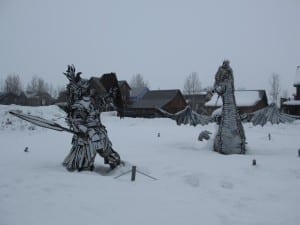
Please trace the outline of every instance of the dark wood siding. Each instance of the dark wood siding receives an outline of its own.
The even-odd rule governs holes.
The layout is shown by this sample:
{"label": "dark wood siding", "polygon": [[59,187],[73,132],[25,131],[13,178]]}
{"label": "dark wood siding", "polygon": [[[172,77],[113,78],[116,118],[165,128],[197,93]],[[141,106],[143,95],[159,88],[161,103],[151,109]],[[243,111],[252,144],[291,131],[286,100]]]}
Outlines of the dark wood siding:
{"label": "dark wood siding", "polygon": [[175,113],[179,111],[184,109],[187,105],[186,101],[185,100],[182,95],[178,92],[175,98],[174,98],[168,103],[163,107],[163,109],[171,113]]}

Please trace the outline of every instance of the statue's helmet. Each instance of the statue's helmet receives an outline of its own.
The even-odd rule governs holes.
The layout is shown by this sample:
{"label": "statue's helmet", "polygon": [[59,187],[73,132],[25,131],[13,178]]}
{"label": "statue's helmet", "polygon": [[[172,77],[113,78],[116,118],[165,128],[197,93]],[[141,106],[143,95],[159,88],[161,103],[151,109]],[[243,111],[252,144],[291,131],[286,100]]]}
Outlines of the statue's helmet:
{"label": "statue's helmet", "polygon": [[223,67],[229,67],[230,61],[228,60],[224,60],[223,63]]}
{"label": "statue's helmet", "polygon": [[79,95],[81,96],[85,96],[89,95],[90,85],[88,80],[82,78],[79,80],[78,81],[76,86],[79,91]]}

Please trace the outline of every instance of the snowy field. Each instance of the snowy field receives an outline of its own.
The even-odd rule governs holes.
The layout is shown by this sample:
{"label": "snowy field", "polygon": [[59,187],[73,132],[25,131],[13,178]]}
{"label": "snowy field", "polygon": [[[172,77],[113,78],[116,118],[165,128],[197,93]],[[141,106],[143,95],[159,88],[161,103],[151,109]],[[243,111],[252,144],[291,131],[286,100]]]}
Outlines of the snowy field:
{"label": "snowy field", "polygon": [[[110,172],[99,155],[96,159],[96,172],[68,172],[61,164],[64,158],[69,152],[72,135],[68,133],[49,130],[32,125],[11,116],[7,112],[12,109],[19,109],[24,112],[50,119],[64,125],[64,112],[55,106],[43,107],[35,107],[5,106],[1,105],[0,110],[0,225],[52,225],[65,224],[80,225],[91,224],[114,225],[286,225],[300,225],[300,158],[297,153],[300,146],[300,121],[288,124],[260,127],[255,127],[248,123],[244,125],[248,146],[247,155],[221,155],[212,151],[212,140],[204,142],[197,141],[198,134],[205,128],[215,134],[217,125],[213,124],[204,127],[178,126],[171,119],[139,119],[129,118],[119,119],[112,113],[102,114],[102,120],[113,143],[114,149],[118,151],[125,162],[125,166]],[[138,170],[159,179],[155,181],[138,173],[135,182],[130,182],[130,174],[114,179],[120,174],[129,170],[135,164]],[[252,159],[257,160],[257,166],[252,166]],[[26,146],[30,152],[23,152]],[[270,132],[271,140],[267,137]]]}

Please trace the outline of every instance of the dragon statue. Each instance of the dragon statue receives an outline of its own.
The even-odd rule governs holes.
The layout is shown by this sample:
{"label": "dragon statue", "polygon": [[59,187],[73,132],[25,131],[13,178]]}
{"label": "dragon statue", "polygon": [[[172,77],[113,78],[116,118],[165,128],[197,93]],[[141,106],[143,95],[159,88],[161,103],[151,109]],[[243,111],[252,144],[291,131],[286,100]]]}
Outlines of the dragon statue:
{"label": "dragon statue", "polygon": [[245,146],[246,142],[245,134],[240,115],[238,112],[234,92],[234,83],[233,72],[229,64],[229,60],[225,60],[218,70],[215,76],[215,80],[213,92],[216,92],[222,99],[223,105],[217,133],[214,142],[214,151],[224,154],[245,154],[246,150]]}

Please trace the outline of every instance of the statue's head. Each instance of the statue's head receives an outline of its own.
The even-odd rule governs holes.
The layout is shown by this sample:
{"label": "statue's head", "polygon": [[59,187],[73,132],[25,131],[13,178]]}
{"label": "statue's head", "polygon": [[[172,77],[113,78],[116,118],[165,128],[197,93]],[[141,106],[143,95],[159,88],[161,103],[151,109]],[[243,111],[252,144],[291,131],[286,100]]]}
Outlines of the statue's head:
{"label": "statue's head", "polygon": [[224,60],[222,65],[219,68],[215,76],[215,80],[214,89],[219,95],[223,95],[226,90],[226,88],[225,87],[230,84],[233,83],[233,78],[232,69],[231,69],[229,60]]}
{"label": "statue's head", "polygon": [[229,68],[230,66],[230,61],[229,60],[225,60],[224,59],[223,64],[222,66],[226,68]]}
{"label": "statue's head", "polygon": [[90,94],[90,85],[88,80],[84,79],[80,79],[79,83],[78,81],[78,86],[80,90],[82,96],[89,96]]}

